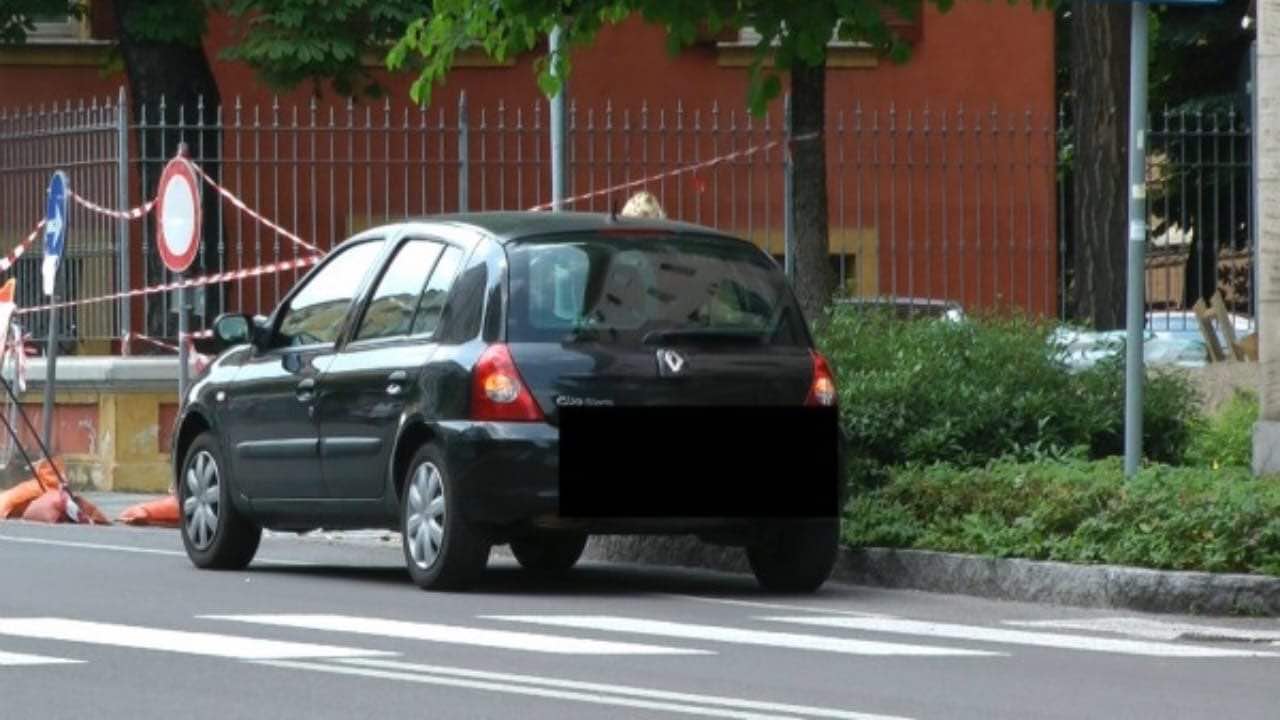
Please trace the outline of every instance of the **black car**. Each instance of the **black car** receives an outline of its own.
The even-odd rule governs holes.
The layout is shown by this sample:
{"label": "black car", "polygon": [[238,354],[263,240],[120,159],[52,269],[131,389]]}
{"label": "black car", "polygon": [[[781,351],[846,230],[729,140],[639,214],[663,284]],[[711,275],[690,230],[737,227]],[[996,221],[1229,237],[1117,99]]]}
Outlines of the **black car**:
{"label": "black car", "polygon": [[492,545],[508,544],[524,569],[541,572],[566,571],[579,559],[589,534],[695,534],[710,542],[743,546],[760,584],[772,589],[810,592],[827,580],[837,553],[840,457],[834,376],[815,345],[777,262],[748,242],[698,225],[597,214],[508,212],[450,215],[383,226],[358,234],[334,249],[290,291],[270,318],[223,314],[213,328],[222,353],[190,389],[177,422],[172,450],[184,545],[193,564],[203,568],[243,568],[256,553],[262,530],[388,528],[400,531],[409,574],[423,588],[462,588],[482,572]]}

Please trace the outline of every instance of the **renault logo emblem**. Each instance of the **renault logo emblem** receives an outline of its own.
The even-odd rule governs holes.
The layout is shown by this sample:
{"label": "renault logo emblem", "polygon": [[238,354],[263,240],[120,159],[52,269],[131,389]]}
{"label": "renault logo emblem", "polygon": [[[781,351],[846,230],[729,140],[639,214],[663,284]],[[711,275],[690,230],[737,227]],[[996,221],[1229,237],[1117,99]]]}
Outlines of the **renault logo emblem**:
{"label": "renault logo emblem", "polygon": [[677,374],[681,372],[686,363],[685,358],[676,351],[668,349],[663,349],[658,352],[658,356],[659,360],[671,374]]}

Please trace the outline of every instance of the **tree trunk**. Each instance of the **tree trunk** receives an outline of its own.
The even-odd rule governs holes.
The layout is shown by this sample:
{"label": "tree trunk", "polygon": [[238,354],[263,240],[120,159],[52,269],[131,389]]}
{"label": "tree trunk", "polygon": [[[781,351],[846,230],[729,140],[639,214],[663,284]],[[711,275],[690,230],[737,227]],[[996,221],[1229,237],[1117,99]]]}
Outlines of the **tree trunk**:
{"label": "tree trunk", "polygon": [[836,280],[829,258],[827,177],[825,143],[825,64],[813,67],[800,63],[791,69],[791,119],[793,136],[799,140],[790,147],[794,171],[791,203],[794,216],[795,250],[795,290],[803,311],[810,322],[820,320],[836,289]]}
{"label": "tree trunk", "polygon": [[1073,224],[1075,229],[1071,294],[1074,319],[1089,322],[1098,330],[1112,330],[1125,326],[1126,254],[1128,211],[1128,83],[1130,8],[1128,4],[1100,3],[1089,0],[1073,0],[1071,27],[1071,84],[1074,97],[1075,152]]}
{"label": "tree trunk", "polygon": [[[157,0],[115,0],[114,5],[120,48],[130,89],[133,122],[148,129],[138,130],[142,198],[153,199],[163,167],[185,141],[191,158],[214,179],[219,178],[220,134],[215,128],[220,97],[216,81],[202,46],[176,42],[161,42],[130,34],[129,17]],[[205,184],[202,193],[203,218],[199,252],[187,272],[189,277],[218,269],[219,196]],[[177,332],[177,317],[163,295],[151,295],[146,303],[145,333],[155,336],[172,338]],[[143,279],[148,286],[163,282],[165,269],[155,246],[157,217],[148,216],[151,242],[143,252]],[[194,308],[211,319],[221,309],[220,286],[208,286],[204,293],[204,308]],[[194,306],[194,291],[189,291],[188,298]]]}

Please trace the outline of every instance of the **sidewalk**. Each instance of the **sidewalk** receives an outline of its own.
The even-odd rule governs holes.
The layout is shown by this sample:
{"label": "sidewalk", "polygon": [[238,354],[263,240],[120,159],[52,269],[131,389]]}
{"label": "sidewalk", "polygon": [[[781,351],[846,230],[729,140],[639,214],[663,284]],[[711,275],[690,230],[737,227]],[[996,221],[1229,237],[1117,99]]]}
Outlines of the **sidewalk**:
{"label": "sidewalk", "polygon": [[76,493],[97,506],[108,519],[115,522],[123,510],[134,505],[164,497],[162,494],[136,493],[127,493],[107,491],[88,491]]}

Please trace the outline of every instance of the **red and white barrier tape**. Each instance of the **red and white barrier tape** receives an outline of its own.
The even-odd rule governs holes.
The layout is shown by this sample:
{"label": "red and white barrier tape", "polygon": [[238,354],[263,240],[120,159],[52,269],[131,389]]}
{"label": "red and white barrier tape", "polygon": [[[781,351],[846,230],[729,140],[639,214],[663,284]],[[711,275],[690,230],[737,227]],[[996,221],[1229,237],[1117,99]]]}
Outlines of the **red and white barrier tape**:
{"label": "red and white barrier tape", "polygon": [[[697,163],[636,180],[566,198],[563,202],[564,205],[570,205],[579,201],[610,194],[620,191],[642,186],[668,178],[704,169],[771,149],[780,145],[790,146],[796,143],[816,139],[820,133],[813,132],[796,136],[788,140],[776,140],[743,149]],[[544,211],[554,208],[554,201],[529,207],[528,211]]]}
{"label": "red and white barrier tape", "polygon": [[41,228],[42,229],[46,221],[40,220],[35,226],[31,233],[22,241],[11,250],[4,258],[0,258],[0,273],[9,270],[26,251],[31,244],[39,237]]}
{"label": "red and white barrier tape", "polygon": [[155,205],[155,200],[149,201],[140,206],[126,210],[115,210],[107,208],[80,196],[73,192],[69,192],[69,196],[78,204],[93,212],[117,219],[133,220],[145,217]]}
{"label": "red and white barrier tape", "polygon": [[129,356],[130,341],[137,340],[157,348],[171,351],[176,353],[180,351],[179,346],[171,344],[149,336],[140,333],[128,332],[122,339],[122,351],[124,356]]}
{"label": "red and white barrier tape", "polygon": [[167,292],[183,287],[193,287],[219,284],[282,271],[310,266],[321,259],[317,256],[313,256],[263,265],[258,267],[212,274],[180,281],[89,298],[16,309],[15,314],[22,315],[55,308],[64,308]]}
{"label": "red and white barrier tape", "polygon": [[[175,353],[180,353],[179,346],[139,333],[130,332],[123,337],[121,346],[123,356],[130,357],[130,340],[137,340],[155,347]],[[209,355],[197,352],[192,341],[197,334],[188,334],[184,336],[187,340],[187,344],[190,351],[189,362],[196,375],[200,375],[214,358]]]}
{"label": "red and white barrier tape", "polygon": [[207,174],[203,170],[200,166],[192,162],[192,166],[199,175],[213,188],[233,205],[256,220],[297,245],[322,256],[327,252],[312,244],[307,242],[295,234],[278,225],[252,209],[237,196],[229,190],[220,185]]}

